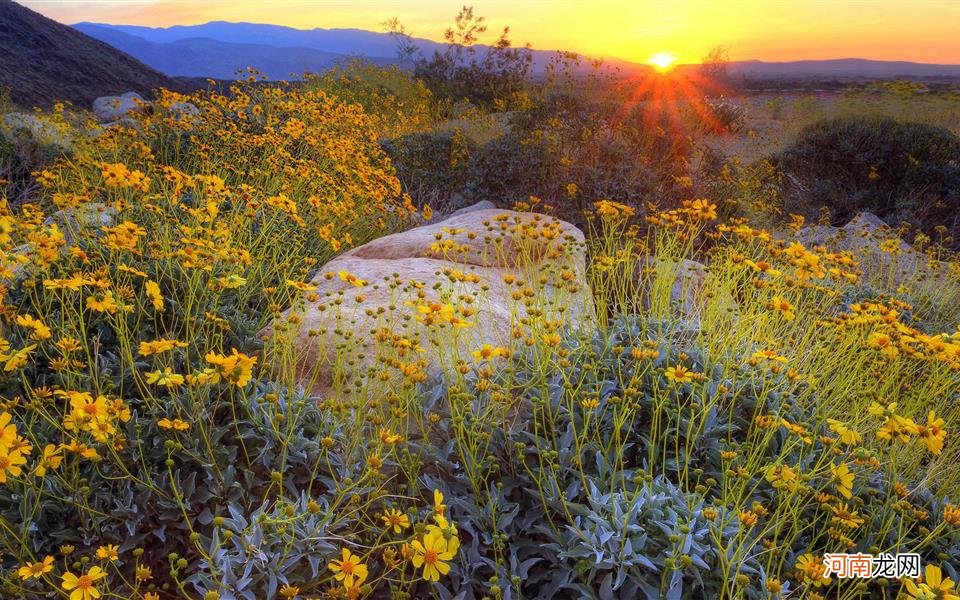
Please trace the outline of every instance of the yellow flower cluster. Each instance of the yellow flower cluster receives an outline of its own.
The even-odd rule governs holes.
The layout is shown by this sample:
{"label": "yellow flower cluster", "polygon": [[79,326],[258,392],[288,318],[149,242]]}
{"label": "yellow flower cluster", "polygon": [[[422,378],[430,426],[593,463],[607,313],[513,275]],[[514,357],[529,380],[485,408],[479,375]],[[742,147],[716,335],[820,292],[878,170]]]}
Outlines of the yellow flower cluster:
{"label": "yellow flower cluster", "polygon": [[77,434],[84,432],[89,434],[98,442],[105,443],[114,438],[117,433],[117,423],[127,423],[131,417],[130,409],[122,399],[116,398],[112,399],[103,395],[95,396],[88,392],[61,390],[56,390],[55,395],[66,400],[71,410],[63,419],[63,426],[65,430]]}
{"label": "yellow flower cluster", "polygon": [[892,361],[902,357],[924,361],[938,361],[944,363],[954,370],[960,370],[960,339],[955,335],[946,333],[931,335],[903,323],[900,319],[901,311],[912,309],[910,305],[893,300],[882,303],[878,302],[868,302],[851,304],[848,312],[830,321],[835,326],[842,329],[861,331],[869,331],[864,344],[869,348],[875,349],[885,360]]}
{"label": "yellow flower cluster", "polygon": [[914,436],[923,443],[929,452],[934,455],[939,455],[942,451],[947,433],[945,420],[937,416],[934,410],[928,411],[926,424],[918,423],[897,413],[898,403],[890,403],[885,406],[875,402],[868,409],[870,414],[884,419],[883,425],[878,429],[876,434],[879,439],[891,441],[909,442]]}
{"label": "yellow flower cluster", "polygon": [[252,370],[257,361],[257,357],[252,357],[238,351],[234,348],[229,355],[223,355],[215,352],[211,352],[205,355],[206,361],[215,366],[219,375],[229,382],[238,387],[245,387],[252,377]]}
{"label": "yellow flower cluster", "polygon": [[22,473],[22,468],[27,462],[26,458],[32,450],[32,446],[22,437],[18,433],[16,425],[12,423],[12,415],[5,411],[0,414],[0,484],[6,483],[9,477],[19,477]]}
{"label": "yellow flower cluster", "polygon": [[[401,558],[418,570],[422,569],[421,577],[428,582],[439,581],[440,577],[449,573],[451,561],[455,559],[460,543],[456,525],[444,518],[446,508],[443,495],[439,490],[434,490],[433,522],[425,525],[425,531],[411,540],[401,543],[399,553],[391,546],[383,551],[384,564],[389,569],[402,568]],[[369,569],[363,558],[355,554],[349,548],[342,548],[340,558],[332,561],[328,564],[328,569],[334,573],[334,580],[342,584],[342,591],[350,599],[359,598],[362,592],[362,586],[369,576]],[[396,509],[388,509],[380,517],[387,530],[399,535],[411,527],[410,517]]]}

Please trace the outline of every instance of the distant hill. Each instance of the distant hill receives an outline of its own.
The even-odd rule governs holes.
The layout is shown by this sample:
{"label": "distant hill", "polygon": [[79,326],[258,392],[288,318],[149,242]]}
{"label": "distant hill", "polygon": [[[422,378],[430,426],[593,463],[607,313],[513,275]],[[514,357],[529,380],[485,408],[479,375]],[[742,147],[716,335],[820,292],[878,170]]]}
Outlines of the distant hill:
{"label": "distant hill", "polygon": [[10,0],[0,0],[0,86],[9,88],[12,102],[25,107],[48,106],[58,100],[67,100],[87,108],[96,97],[134,91],[147,95],[155,88],[182,89],[185,84],[151,68],[108,44],[92,38],[75,29],[47,18]]}
{"label": "distant hill", "polygon": [[[79,30],[135,57],[151,67],[171,76],[210,77],[221,79],[233,79],[238,69],[253,67],[269,78],[275,80],[292,78],[307,72],[320,72],[344,61],[348,57],[344,54],[306,47],[284,46],[279,47],[261,43],[237,43],[202,37],[192,37],[163,42],[152,41],[111,27],[86,23],[73,26]],[[390,63],[392,59],[371,57],[372,62]]]}
{"label": "distant hill", "polygon": [[[322,70],[350,56],[362,56],[375,62],[394,62],[396,58],[396,42],[389,34],[358,29],[297,29],[278,25],[213,21],[205,24],[159,28],[79,22],[74,28],[120,49],[168,75],[230,78],[237,69],[253,65],[273,79],[288,78],[294,73]],[[729,70],[733,75],[749,79],[872,79],[960,77],[960,65],[942,65],[846,58],[833,60],[811,60],[788,62],[739,61],[729,63]],[[604,58],[605,64],[629,75],[649,72],[649,66],[614,58]],[[533,50],[533,73],[540,74],[557,51]],[[422,38],[414,38],[415,45],[426,55],[443,48],[445,44]],[[680,71],[697,69],[699,65],[682,65]]]}
{"label": "distant hill", "polygon": [[[238,69],[250,66],[257,68],[273,79],[290,77],[291,73],[322,70],[349,57],[361,56],[378,63],[396,63],[396,42],[390,34],[357,29],[317,29],[303,30],[277,25],[216,21],[199,25],[159,28],[82,22],[72,25],[76,29],[118,48],[169,75],[208,76],[224,77]],[[542,73],[545,66],[557,55],[556,51],[532,50],[533,73]],[[421,37],[412,40],[423,54],[429,56],[446,45]],[[604,62],[609,66],[632,70],[646,67],[617,59],[610,59]],[[477,49],[481,52],[487,47],[478,44]]]}
{"label": "distant hill", "polygon": [[789,78],[812,77],[861,78],[878,79],[913,78],[917,79],[945,77],[954,78],[960,77],[960,64],[951,65],[918,63],[903,61],[885,61],[851,58],[824,60],[808,60],[787,62],[741,61],[730,63],[729,68],[731,73],[749,78]]}
{"label": "distant hill", "polygon": [[[396,43],[389,34],[358,29],[327,29],[319,28],[304,30],[275,25],[253,23],[214,21],[205,24],[160,28],[126,25],[113,25],[82,22],[73,25],[76,29],[98,37],[98,32],[91,27],[107,28],[140,38],[148,42],[169,43],[192,38],[202,38],[236,44],[255,44],[286,48],[308,48],[343,55],[360,55],[371,57],[396,59]],[[423,51],[429,53],[444,45],[418,37],[415,41]]]}

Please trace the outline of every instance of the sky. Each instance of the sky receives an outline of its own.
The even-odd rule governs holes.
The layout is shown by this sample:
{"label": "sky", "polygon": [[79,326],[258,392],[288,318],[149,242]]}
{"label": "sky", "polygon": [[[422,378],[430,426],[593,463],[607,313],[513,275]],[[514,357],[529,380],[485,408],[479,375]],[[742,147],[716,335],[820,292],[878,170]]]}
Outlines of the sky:
{"label": "sky", "polygon": [[[473,1],[474,12],[487,18],[490,41],[503,26],[511,26],[511,38],[516,44],[529,43],[536,49],[563,49],[601,57],[617,57],[642,63],[658,52],[672,52],[682,64],[698,62],[714,47],[725,46],[732,60],[754,59],[772,61],[837,58],[858,58],[960,64],[960,0],[547,0]],[[300,28],[356,28],[381,31],[383,22],[395,16],[417,37],[439,39],[465,1],[358,0],[350,2],[339,0],[98,0],[17,0],[28,7],[66,24],[82,21],[153,26],[188,25],[217,20],[269,23]]]}

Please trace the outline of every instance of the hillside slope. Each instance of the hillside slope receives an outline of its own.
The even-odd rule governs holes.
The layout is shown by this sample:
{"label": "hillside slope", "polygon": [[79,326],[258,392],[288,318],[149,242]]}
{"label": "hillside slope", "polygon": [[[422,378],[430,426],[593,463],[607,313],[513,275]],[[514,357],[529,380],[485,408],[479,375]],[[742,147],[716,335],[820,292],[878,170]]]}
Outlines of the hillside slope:
{"label": "hillside slope", "polygon": [[134,91],[145,95],[159,87],[182,89],[184,84],[157,71],[107,44],[83,34],[75,29],[47,18],[10,0],[0,0],[0,86],[8,88],[12,101],[21,106],[48,106],[57,100],[68,100],[86,108],[96,97]]}

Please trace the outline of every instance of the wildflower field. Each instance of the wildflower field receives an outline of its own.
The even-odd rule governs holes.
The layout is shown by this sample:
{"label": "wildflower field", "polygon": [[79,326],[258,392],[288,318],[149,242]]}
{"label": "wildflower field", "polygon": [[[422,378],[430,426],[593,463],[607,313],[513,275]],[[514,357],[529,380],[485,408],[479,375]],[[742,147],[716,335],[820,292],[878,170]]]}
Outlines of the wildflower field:
{"label": "wildflower field", "polygon": [[[429,248],[432,258],[460,263],[468,245],[487,257],[515,257],[492,278],[468,267],[439,271],[430,287],[400,271],[377,281],[323,267],[343,251],[438,216],[407,193],[379,139],[432,128],[429,91],[411,83],[417,106],[378,99],[386,111],[336,89],[352,82],[333,75],[322,85],[236,83],[230,90],[158,95],[149,113],[131,113],[128,123],[103,129],[62,105],[42,118],[71,137],[71,150],[35,173],[42,190],[33,203],[3,203],[0,219],[2,303],[0,375],[0,596],[7,598],[253,599],[274,598],[953,598],[960,565],[960,402],[960,266],[944,229],[913,235],[910,250],[923,257],[904,269],[896,230],[870,255],[797,240],[807,223],[797,214],[775,229],[751,173],[725,168],[720,185],[702,187],[680,170],[669,178],[677,202],[596,196],[579,181],[561,180],[566,207],[529,197],[514,207],[534,220],[523,221],[507,210],[473,230],[447,228]],[[920,554],[923,578],[842,579],[826,573],[825,553]],[[473,344],[477,313],[502,300],[508,336],[500,345]],[[322,312],[332,325],[305,335],[323,347],[305,356],[291,333],[311,310]],[[562,234],[551,212],[570,219],[571,205],[585,238]],[[364,312],[365,302],[385,294],[390,306]],[[557,141],[563,124],[553,123],[537,140]],[[564,146],[567,168],[587,151]],[[693,260],[703,265],[696,278],[683,277]],[[319,291],[315,277],[337,284]]]}

